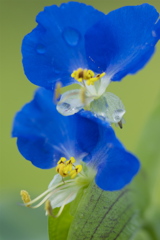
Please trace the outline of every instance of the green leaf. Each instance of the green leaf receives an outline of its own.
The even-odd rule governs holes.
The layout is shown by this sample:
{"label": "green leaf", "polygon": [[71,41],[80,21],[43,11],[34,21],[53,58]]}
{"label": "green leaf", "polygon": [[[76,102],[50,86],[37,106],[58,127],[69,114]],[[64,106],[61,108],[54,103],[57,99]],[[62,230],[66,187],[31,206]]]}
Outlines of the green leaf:
{"label": "green leaf", "polygon": [[138,196],[137,201],[139,207],[141,211],[141,216],[143,221],[143,225],[146,232],[148,232],[152,240],[159,240],[160,238],[159,221],[160,223],[160,190],[159,186],[160,166],[160,105],[159,102],[157,108],[149,120],[145,128],[143,133],[142,138],[138,146],[137,154],[141,162],[141,170],[133,183],[138,192]]}
{"label": "green leaf", "polygon": [[70,228],[67,240],[74,240],[72,239],[81,240],[96,240],[100,239],[119,240],[129,240],[137,228],[138,227],[137,212],[135,208],[134,202],[132,201],[134,192],[127,188],[120,191],[112,192],[103,191],[96,186],[93,182],[88,188],[84,194],[80,202],[73,221]]}
{"label": "green leaf", "polygon": [[134,240],[153,240],[153,238],[151,238],[151,237],[146,231],[142,230],[140,230],[133,239]]}
{"label": "green leaf", "polygon": [[[67,238],[68,233],[70,225],[73,219],[73,218],[70,214],[69,210],[70,208],[70,204],[67,204],[64,209],[60,216],[57,218],[55,218],[51,216],[48,217],[48,224],[49,240],[66,240]],[[60,209],[58,208],[54,210],[54,214]]]}
{"label": "green leaf", "polygon": [[140,157],[142,164],[142,168],[145,173],[148,180],[148,184],[149,184],[147,187],[149,191],[153,191],[153,184],[157,183],[156,177],[157,179],[157,174],[154,173],[159,173],[160,169],[160,104],[159,104],[156,110],[153,114],[149,120],[147,125],[144,130],[141,141],[139,143],[137,152],[139,157]]}

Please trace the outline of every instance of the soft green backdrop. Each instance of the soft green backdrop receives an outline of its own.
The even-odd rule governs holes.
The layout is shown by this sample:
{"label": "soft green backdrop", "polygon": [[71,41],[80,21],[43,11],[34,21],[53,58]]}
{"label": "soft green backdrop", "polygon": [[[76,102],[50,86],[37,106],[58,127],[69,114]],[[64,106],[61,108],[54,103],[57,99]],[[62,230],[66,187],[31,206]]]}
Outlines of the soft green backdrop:
{"label": "soft green backdrop", "polygon": [[[17,240],[21,239],[26,240],[43,240],[47,239],[47,219],[44,215],[43,209],[35,210],[24,208],[18,205],[20,201],[19,192],[22,188],[29,191],[33,197],[45,190],[53,175],[53,170],[43,170],[36,168],[29,162],[24,159],[19,153],[16,147],[16,141],[10,137],[12,122],[15,112],[19,110],[25,103],[31,100],[33,93],[36,87],[27,80],[23,72],[21,61],[21,53],[20,51],[22,38],[37,25],[34,20],[38,12],[42,10],[45,5],[59,4],[63,1],[53,0],[0,0],[0,36],[1,40],[0,47],[0,59],[1,103],[1,154],[0,173],[1,195],[1,231],[0,239],[5,240]],[[125,105],[127,110],[125,117],[126,123],[123,129],[115,128],[116,133],[123,143],[130,151],[135,152],[137,147],[140,136],[149,116],[151,115],[159,98],[160,80],[160,44],[158,44],[156,52],[149,64],[141,71],[135,75],[125,77],[121,83],[112,83],[107,90],[114,93],[120,97]],[[160,13],[160,2],[157,0],[150,0],[146,1],[140,0],[119,0],[87,0],[85,1],[77,1],[89,4],[106,13],[117,8],[127,5],[135,5],[147,2],[155,6]]]}

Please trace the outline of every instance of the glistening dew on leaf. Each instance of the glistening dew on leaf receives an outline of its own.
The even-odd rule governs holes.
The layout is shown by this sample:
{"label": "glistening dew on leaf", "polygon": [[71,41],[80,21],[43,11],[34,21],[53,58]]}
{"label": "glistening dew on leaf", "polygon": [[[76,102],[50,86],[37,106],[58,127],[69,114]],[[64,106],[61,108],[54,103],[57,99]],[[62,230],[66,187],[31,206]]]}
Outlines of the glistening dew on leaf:
{"label": "glistening dew on leaf", "polygon": [[46,202],[46,209],[49,214],[49,209],[57,207],[61,207],[60,213],[65,204],[75,199],[80,189],[86,188],[93,179],[98,187],[106,191],[113,191],[121,189],[131,182],[132,178],[136,175],[139,169],[140,165],[138,160],[135,156],[128,152],[116,137],[113,130],[107,122],[97,117],[92,113],[88,111],[82,110],[73,115],[66,117],[58,113],[55,105],[53,101],[53,91],[42,89],[37,90],[34,99],[23,107],[21,111],[16,114],[13,126],[12,136],[17,138],[17,145],[21,154],[35,166],[44,169],[55,167],[58,174],[52,180],[47,191],[34,200],[30,201],[26,192],[22,192],[22,196],[26,206],[30,206],[38,200],[44,197],[42,201],[35,206],[37,207]]}
{"label": "glistening dew on leaf", "polygon": [[[75,83],[80,84],[83,90],[72,90],[62,95],[57,106],[58,111],[64,115],[73,115],[81,109],[86,109],[91,110],[111,123],[113,122],[122,124],[121,120],[125,112],[125,107],[119,108],[119,104],[122,106],[121,100],[114,96],[114,104],[110,105],[111,100],[109,96],[106,97],[105,92],[107,87],[111,81],[119,81],[128,74],[133,74],[142,69],[154,53],[155,46],[160,37],[160,25],[159,14],[154,7],[148,4],[144,4],[137,6],[131,6],[123,7],[113,11],[106,15],[90,6],[76,2],[63,3],[59,7],[55,5],[44,8],[44,11],[39,13],[36,19],[38,24],[32,32],[25,36],[22,45],[23,64],[25,73],[30,81],[35,84],[54,91],[60,81],[63,87]],[[100,105],[102,109],[97,113],[95,109],[97,105],[96,101],[100,98],[101,103]],[[99,113],[106,108],[102,115]],[[118,117],[114,118],[115,113]],[[92,109],[90,105],[92,101]]]}

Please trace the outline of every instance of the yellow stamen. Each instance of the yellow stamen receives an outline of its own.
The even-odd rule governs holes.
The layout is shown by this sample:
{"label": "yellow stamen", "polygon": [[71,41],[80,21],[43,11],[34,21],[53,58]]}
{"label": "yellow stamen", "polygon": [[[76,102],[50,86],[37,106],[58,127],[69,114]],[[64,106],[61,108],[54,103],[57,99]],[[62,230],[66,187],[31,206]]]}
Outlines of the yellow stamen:
{"label": "yellow stamen", "polygon": [[71,157],[67,162],[66,160],[66,164],[72,164],[76,162],[75,158],[73,157]]}
{"label": "yellow stamen", "polygon": [[92,85],[101,78],[105,75],[104,71],[102,74],[99,74],[94,77],[93,77],[88,80],[87,81],[87,85]]}
{"label": "yellow stamen", "polygon": [[82,170],[82,165],[77,165],[75,169],[77,172],[78,173],[80,173]]}
{"label": "yellow stamen", "polygon": [[67,201],[73,194],[72,193],[68,196],[66,197],[68,198],[64,199],[63,204],[60,208],[57,214],[55,215],[53,214],[53,210],[51,204],[49,200],[46,201],[45,206],[45,210],[47,211],[48,215],[49,215],[55,218],[58,218],[61,214],[65,206]]}
{"label": "yellow stamen", "polygon": [[73,163],[77,162],[76,161],[74,157],[72,157],[67,161],[66,162],[66,166],[64,170],[68,172],[70,172],[72,170],[73,164]]}
{"label": "yellow stamen", "polygon": [[70,172],[71,171],[73,166],[72,163],[68,163],[64,170],[67,172]]}
{"label": "yellow stamen", "polygon": [[94,73],[92,70],[86,70],[86,73],[84,77],[86,78],[84,79],[89,79],[94,77],[95,74]]}
{"label": "yellow stamen", "polygon": [[27,207],[31,206],[28,204],[28,205],[25,203],[29,203],[31,200],[30,196],[28,192],[24,190],[21,190],[20,194],[23,201],[26,205]]}
{"label": "yellow stamen", "polygon": [[85,88],[81,88],[80,91],[80,98],[82,103],[85,104],[86,100],[86,89]]}
{"label": "yellow stamen", "polygon": [[59,161],[56,163],[59,164],[63,163],[67,160],[66,159],[65,157],[61,157]]}
{"label": "yellow stamen", "polygon": [[63,177],[67,177],[69,174],[71,178],[77,177],[76,176],[77,174],[82,171],[82,166],[80,165],[75,166],[72,164],[76,162],[76,161],[74,157],[72,157],[68,160],[65,159],[67,158],[61,157],[59,161],[57,163],[56,171]]}
{"label": "yellow stamen", "polygon": [[70,175],[71,179],[75,178],[77,175],[77,174],[76,170],[72,170],[69,175]]}
{"label": "yellow stamen", "polygon": [[59,98],[61,94],[61,90],[62,86],[61,82],[57,82],[56,85],[54,95],[54,101],[56,102],[58,98]]}
{"label": "yellow stamen", "polygon": [[82,170],[82,165],[77,165],[74,170],[71,171],[69,175],[70,175],[71,178],[75,178],[79,172],[80,173]]}
{"label": "yellow stamen", "polygon": [[66,165],[63,163],[59,164],[56,168],[56,171],[63,177],[69,176],[68,175],[68,173],[66,172],[68,172],[66,168]]}
{"label": "yellow stamen", "polygon": [[47,200],[45,203],[45,210],[46,210],[48,215],[53,216],[52,211],[53,210],[51,205],[50,200]]}
{"label": "yellow stamen", "polygon": [[[65,184],[62,182],[58,184],[47,190],[36,198],[29,202],[29,204],[25,204],[27,203],[23,204],[28,207],[29,205],[32,208],[37,208],[39,207],[49,199],[52,195],[56,193],[60,190],[64,190],[66,187],[66,183],[68,187],[69,186],[73,185],[73,184],[72,180],[69,180],[65,182]],[[31,206],[32,205],[36,202],[42,198],[43,197],[44,197],[37,205]]]}
{"label": "yellow stamen", "polygon": [[88,85],[92,85],[101,78],[105,75],[105,72],[104,72],[100,74],[95,75],[95,73],[91,70],[89,70],[80,68],[78,69],[72,72],[74,73],[70,74],[72,75],[70,76],[79,82],[83,82],[83,80],[85,80],[87,84]]}

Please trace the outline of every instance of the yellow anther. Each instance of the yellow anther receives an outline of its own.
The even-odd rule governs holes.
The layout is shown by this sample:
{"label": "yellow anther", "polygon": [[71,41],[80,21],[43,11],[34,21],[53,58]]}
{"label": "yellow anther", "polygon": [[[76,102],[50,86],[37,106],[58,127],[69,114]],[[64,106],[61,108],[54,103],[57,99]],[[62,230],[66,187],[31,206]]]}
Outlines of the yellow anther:
{"label": "yellow anther", "polygon": [[77,174],[76,170],[72,170],[69,175],[70,175],[71,180],[72,179],[76,177],[77,175]]}
{"label": "yellow anther", "polygon": [[73,166],[71,163],[68,163],[66,167],[65,165],[65,170],[67,173],[71,171]]}
{"label": "yellow anther", "polygon": [[83,70],[84,69],[80,68],[74,71],[73,72],[71,75],[71,77],[75,78],[77,81],[82,82],[83,78]]}
{"label": "yellow anther", "polygon": [[78,71],[73,71],[73,73],[71,75],[72,78],[76,78],[76,72]]}
{"label": "yellow anther", "polygon": [[87,70],[86,74],[85,79],[89,79],[94,77],[95,74],[94,73],[92,70]]}
{"label": "yellow anther", "polygon": [[57,163],[56,171],[63,177],[64,177],[68,176],[67,172],[68,172],[66,168],[66,158],[65,157],[61,157],[59,161]]}
{"label": "yellow anther", "polygon": [[68,160],[65,160],[67,159],[63,157],[58,161],[57,165],[56,170],[62,177],[66,177],[66,176],[70,175],[71,178],[74,178],[78,173],[82,171],[82,166],[80,165],[75,166],[73,165],[76,161],[74,157],[72,157]]}
{"label": "yellow anther", "polygon": [[66,163],[65,170],[66,172],[70,172],[72,170],[73,164],[73,163],[77,162],[76,161],[74,157],[71,157],[68,161],[64,162]]}
{"label": "yellow anther", "polygon": [[64,177],[68,176],[68,172],[66,168],[66,165],[64,164],[60,164],[56,167],[56,171],[63,177]]}
{"label": "yellow anther", "polygon": [[73,157],[71,157],[67,162],[66,160],[66,164],[71,163],[72,163],[72,164],[76,162],[75,158]]}
{"label": "yellow anther", "polygon": [[97,74],[97,77],[101,78],[107,74],[104,72],[98,76]]}
{"label": "yellow anther", "polygon": [[106,74],[105,73],[104,71],[102,74],[99,74],[95,76],[95,73],[91,70],[89,70],[80,68],[78,69],[72,72],[74,73],[71,74],[71,78],[72,77],[76,80],[80,82],[82,82],[84,80],[86,81],[87,85],[92,85]]}
{"label": "yellow anther", "polygon": [[57,82],[55,89],[54,96],[54,101],[56,102],[58,98],[59,98],[61,94],[61,90],[62,86],[61,82]]}
{"label": "yellow anther", "polygon": [[94,77],[93,77],[88,80],[87,79],[87,83],[86,81],[87,85],[92,85],[106,74],[105,73],[104,71],[102,74],[99,74]]}
{"label": "yellow anther", "polygon": [[[28,192],[24,190],[21,190],[20,194],[22,199],[25,204],[30,202],[31,200],[30,196]],[[31,205],[26,205],[28,207]]]}
{"label": "yellow anther", "polygon": [[45,203],[45,209],[48,215],[53,216],[52,211],[53,210],[51,205],[50,200],[47,200]]}
{"label": "yellow anther", "polygon": [[80,173],[82,170],[82,165],[77,165],[75,169],[77,173]]}
{"label": "yellow anther", "polygon": [[80,91],[80,98],[82,103],[85,104],[86,100],[86,89],[85,88],[81,88]]}
{"label": "yellow anther", "polygon": [[71,157],[70,160],[73,164],[74,163],[76,162],[76,159],[73,157]]}
{"label": "yellow anther", "polygon": [[63,163],[67,160],[66,159],[65,157],[61,157],[59,161],[56,163],[59,164]]}
{"label": "yellow anther", "polygon": [[75,178],[79,172],[80,173],[82,170],[82,165],[77,165],[74,170],[71,171],[69,175],[70,175],[71,178]]}

